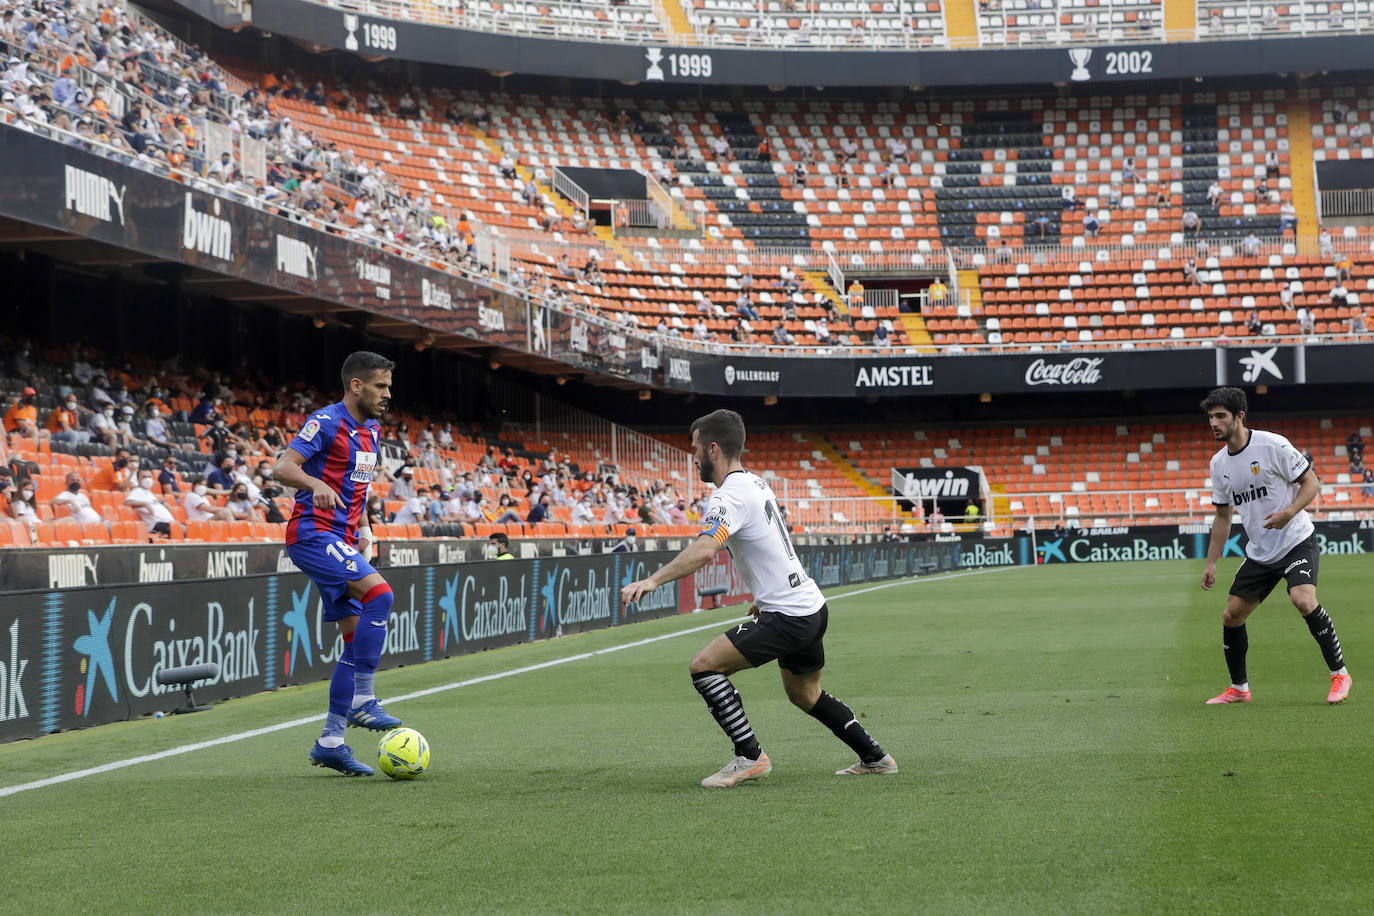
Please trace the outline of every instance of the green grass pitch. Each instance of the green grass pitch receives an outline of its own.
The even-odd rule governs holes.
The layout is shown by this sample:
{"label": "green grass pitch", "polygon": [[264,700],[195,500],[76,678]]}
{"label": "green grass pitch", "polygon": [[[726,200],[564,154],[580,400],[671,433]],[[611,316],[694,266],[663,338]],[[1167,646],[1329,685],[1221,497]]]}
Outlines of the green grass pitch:
{"label": "green grass pitch", "polygon": [[[1374,662],[1369,559],[1327,557],[1319,591],[1338,628],[1356,682],[1347,704],[1328,708],[1321,653],[1281,590],[1250,619],[1252,705],[1204,707],[1228,682],[1220,648],[1220,612],[1236,560],[1223,563],[1216,591],[1199,590],[1200,563],[1112,564],[1002,570],[910,582],[850,597],[833,590],[826,687],[849,703],[902,767],[897,777],[840,778],[831,774],[854,759],[821,725],[788,705],[773,666],[734,677],[775,773],[764,783],[706,791],[697,782],[729,759],[729,747],[688,681],[687,661],[718,629],[688,634],[399,703],[392,710],[431,740],[432,768],[416,782],[341,778],[305,763],[317,725],[302,726],[0,798],[0,842],[5,861],[0,910],[68,912],[383,912],[886,913],[1367,912],[1374,898]],[[13,785],[323,712],[324,683],[223,703],[208,714],[124,723],[0,747],[0,786]],[[714,623],[721,629],[741,612],[736,607],[381,673],[378,692],[392,696]],[[367,754],[376,736],[350,729],[350,744]]]}

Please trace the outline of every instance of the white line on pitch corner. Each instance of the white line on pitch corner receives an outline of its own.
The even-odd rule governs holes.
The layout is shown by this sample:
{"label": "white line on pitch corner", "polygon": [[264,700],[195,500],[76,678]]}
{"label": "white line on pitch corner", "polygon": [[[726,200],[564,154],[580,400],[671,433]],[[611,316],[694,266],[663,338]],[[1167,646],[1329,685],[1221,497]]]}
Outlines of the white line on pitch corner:
{"label": "white line on pitch corner", "polygon": [[[316,714],[144,755],[111,762],[94,767],[48,777],[30,782],[0,788],[0,798],[177,756],[307,725],[323,720],[323,714]],[[388,699],[386,703],[398,703],[439,693],[502,679],[638,647],[681,636],[721,627],[722,621],[716,622],[630,642],[424,689]],[[931,581],[940,581],[998,571],[1017,567],[1001,567],[951,574],[897,580],[831,596],[827,600],[834,601],[885,589]]]}

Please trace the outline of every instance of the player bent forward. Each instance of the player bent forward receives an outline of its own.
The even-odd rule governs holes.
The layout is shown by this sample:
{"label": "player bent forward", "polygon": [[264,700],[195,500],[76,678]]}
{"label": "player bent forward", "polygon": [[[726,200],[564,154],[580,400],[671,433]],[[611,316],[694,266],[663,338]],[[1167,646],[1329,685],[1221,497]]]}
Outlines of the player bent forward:
{"label": "player bent forward", "polygon": [[827,627],[828,611],[824,596],[798,560],[768,482],[741,467],[739,459],[746,439],[743,419],[734,411],[718,410],[693,422],[690,440],[702,481],[715,484],[697,540],[653,575],[622,588],[622,601],[630,605],[662,585],[695,573],[724,545],[754,596],[749,619],[714,639],[692,659],[689,669],[695,687],[734,746],[734,757],[725,767],[702,781],[704,787],[727,787],[768,776],[772,768],[747,719],[739,695],[728,676],[777,659],[787,696],[794,704],[825,725],[859,755],[859,761],[836,775],[895,774],[898,767],[858,722],[849,707],[819,687],[824,661],[823,638]]}
{"label": "player bent forward", "polygon": [[1246,428],[1247,398],[1241,388],[1225,387],[1214,389],[1202,403],[1215,439],[1225,444],[1211,459],[1210,474],[1216,511],[1201,586],[1209,591],[1215,583],[1216,563],[1228,538],[1234,508],[1238,508],[1247,538],[1246,557],[1234,579],[1223,617],[1223,647],[1232,685],[1207,704],[1249,703],[1252,697],[1246,674],[1247,618],[1281,580],[1286,580],[1289,596],[1306,622],[1330,670],[1329,704],[1341,703],[1347,696],[1351,685],[1334,625],[1315,595],[1320,551],[1307,508],[1321,486],[1308,459],[1283,436]]}

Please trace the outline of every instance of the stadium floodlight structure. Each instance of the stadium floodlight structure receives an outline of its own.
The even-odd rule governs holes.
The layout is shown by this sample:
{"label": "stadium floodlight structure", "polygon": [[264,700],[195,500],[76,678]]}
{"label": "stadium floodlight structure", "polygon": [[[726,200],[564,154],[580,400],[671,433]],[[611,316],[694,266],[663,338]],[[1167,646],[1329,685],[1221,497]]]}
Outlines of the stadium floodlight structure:
{"label": "stadium floodlight structure", "polygon": [[156,675],[157,684],[165,686],[182,686],[186,701],[183,705],[172,710],[173,714],[189,713],[209,710],[213,708],[213,704],[197,705],[192,693],[192,687],[196,682],[218,678],[221,670],[218,663],[210,662],[189,666],[161,669]]}

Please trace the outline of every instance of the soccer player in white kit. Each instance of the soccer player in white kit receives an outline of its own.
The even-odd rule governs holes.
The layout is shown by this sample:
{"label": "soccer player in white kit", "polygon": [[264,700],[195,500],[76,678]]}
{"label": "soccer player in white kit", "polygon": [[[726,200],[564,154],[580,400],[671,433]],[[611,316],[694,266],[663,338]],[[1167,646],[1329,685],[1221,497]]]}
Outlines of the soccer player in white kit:
{"label": "soccer player in white kit", "polygon": [[1251,702],[1245,662],[1248,643],[1245,621],[1281,579],[1287,582],[1289,598],[1302,615],[1321,650],[1330,671],[1329,704],[1341,703],[1347,696],[1351,685],[1333,623],[1317,599],[1316,590],[1320,552],[1307,506],[1319,491],[1320,483],[1307,458],[1282,436],[1246,427],[1247,398],[1244,391],[1230,386],[1214,389],[1202,403],[1215,439],[1224,445],[1211,459],[1210,472],[1215,516],[1201,586],[1209,591],[1215,583],[1216,564],[1230,533],[1233,511],[1238,508],[1247,538],[1246,557],[1234,579],[1223,617],[1223,648],[1232,684],[1208,705]]}
{"label": "soccer player in white kit", "polygon": [[724,545],[754,596],[749,619],[714,639],[692,659],[689,668],[693,684],[734,746],[734,758],[720,770],[702,781],[704,787],[729,787],[768,776],[772,768],[749,723],[739,695],[728,676],[777,659],[785,691],[793,704],[821,722],[860,756],[857,762],[836,775],[896,774],[896,764],[858,722],[850,708],[820,688],[828,613],[824,596],[797,557],[769,483],[740,466],[746,431],[739,413],[719,409],[698,419],[691,425],[692,446],[702,481],[714,484],[697,539],[655,574],[622,588],[622,602],[630,604],[663,585],[697,572]]}

